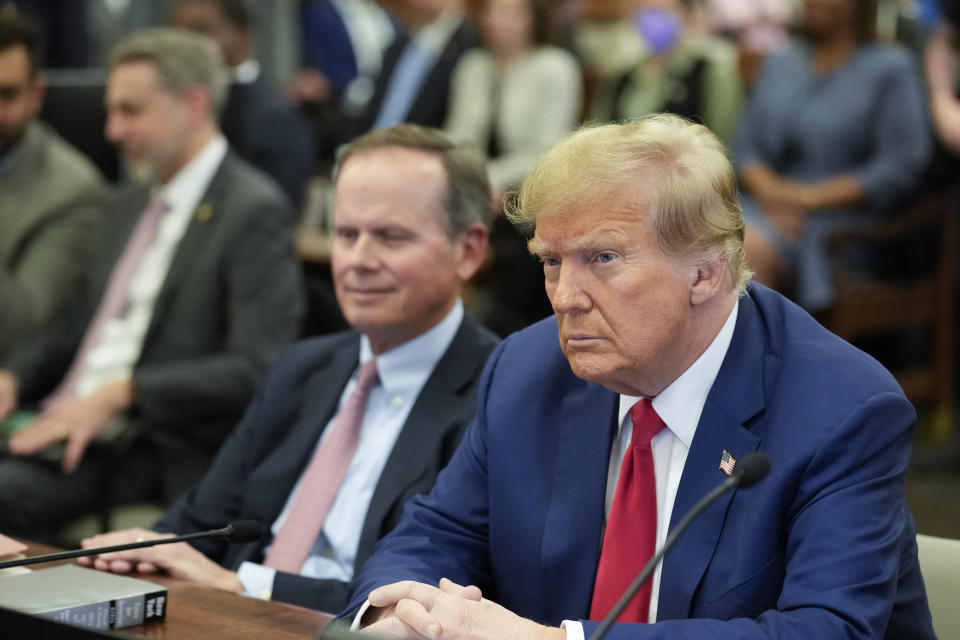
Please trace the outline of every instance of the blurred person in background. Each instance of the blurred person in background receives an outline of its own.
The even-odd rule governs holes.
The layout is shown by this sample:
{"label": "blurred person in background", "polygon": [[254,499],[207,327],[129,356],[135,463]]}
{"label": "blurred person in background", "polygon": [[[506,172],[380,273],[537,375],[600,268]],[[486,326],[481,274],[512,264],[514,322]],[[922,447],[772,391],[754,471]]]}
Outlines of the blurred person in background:
{"label": "blurred person in background", "polygon": [[745,89],[749,90],[765,57],[784,49],[790,42],[788,28],[793,21],[797,2],[793,0],[706,0],[704,8],[704,23],[709,32],[731,40],[736,46],[740,76]]}
{"label": "blurred person in background", "polygon": [[177,29],[150,29],[122,41],[112,56],[107,88],[107,137],[120,147],[134,182],[121,189],[105,210],[102,238],[68,307],[40,337],[19,347],[0,363],[0,419],[22,406],[29,420],[8,439],[9,455],[0,456],[0,532],[49,541],[63,524],[97,507],[143,500],[167,501],[201,477],[215,452],[244,409],[271,360],[298,332],[303,304],[299,267],[293,254],[288,204],[274,183],[231,152],[216,124],[216,113],[225,96],[228,76],[218,46],[208,38]]}
{"label": "blurred person in background", "polygon": [[795,2],[791,0],[706,0],[704,9],[707,24],[712,32],[730,37],[744,50],[761,54],[769,54],[780,50],[789,44],[787,27],[792,17]]}
{"label": "blurred person in background", "polygon": [[[582,83],[579,65],[569,52],[549,44],[553,16],[547,0],[485,0],[478,5],[478,25],[483,45],[466,53],[454,69],[446,130],[455,139],[467,141],[486,152],[495,208],[501,210],[505,191],[518,184],[537,157],[577,124],[581,107]],[[525,241],[504,218],[499,218],[494,225],[491,240],[493,251],[489,288],[481,287],[472,307],[489,327],[501,335],[520,329],[551,313],[542,284],[542,269],[526,249]]]}
{"label": "blurred person in background", "polygon": [[445,129],[455,139],[471,142],[487,154],[489,171],[494,190],[500,194],[518,183],[538,156],[577,124],[582,98],[581,76],[577,61],[569,52],[549,44],[549,30],[553,18],[547,0],[484,0],[479,6],[479,30],[483,45],[466,53],[454,69],[450,99],[450,110]]}
{"label": "blurred person in background", "polygon": [[314,158],[309,127],[296,110],[292,108],[264,77],[258,61],[252,57],[250,19],[244,0],[176,0],[170,15],[172,25],[212,37],[220,47],[232,76],[226,102],[220,115],[221,128],[230,145],[246,160],[274,179],[287,195],[297,211],[302,203],[307,182],[312,172]]}
{"label": "blurred person in background", "polygon": [[930,135],[925,100],[914,62],[905,50],[874,41],[875,13],[874,0],[805,0],[803,37],[787,50],[769,59],[762,68],[739,128],[734,153],[741,185],[741,202],[747,226],[745,244],[748,259],[757,281],[778,288],[791,286],[794,298],[811,312],[826,310],[834,296],[827,254],[828,237],[834,230],[872,224],[880,213],[891,209],[911,194],[927,164],[930,148]]}
{"label": "blurred person in background", "polygon": [[941,143],[955,155],[960,155],[960,100],[958,100],[958,68],[960,68],[960,5],[956,1],[944,0],[942,4],[942,20],[936,27],[928,43],[925,55],[925,69],[933,122],[937,136]]}
{"label": "blurred person in background", "polygon": [[98,234],[98,225],[107,194],[102,178],[90,161],[69,145],[48,125],[37,119],[44,98],[44,84],[40,70],[43,49],[39,30],[34,23],[15,15],[0,15],[0,301],[0,360],[18,345],[36,337],[44,325],[60,312],[64,303],[79,281]]}
{"label": "blurred person in background", "polygon": [[326,167],[333,163],[337,147],[350,137],[342,132],[347,122],[363,113],[374,92],[376,80],[380,72],[384,54],[395,38],[399,25],[376,0],[306,0],[300,9],[303,66],[287,88],[288,98],[310,116],[314,124],[318,160]]}
{"label": "blurred person in background", "polygon": [[374,128],[390,127],[404,122],[442,129],[447,117],[451,78],[453,70],[463,54],[476,44],[476,37],[464,14],[463,0],[406,0],[398,6],[398,13],[404,28],[384,54],[382,67],[374,85],[371,98],[356,116],[350,118],[349,135],[358,136]]}
{"label": "blurred person in background", "polygon": [[643,45],[637,61],[632,67],[607,82],[598,93],[592,111],[592,118],[599,121],[619,121],[658,112],[670,112],[704,124],[727,144],[733,138],[742,98],[736,51],[728,42],[706,36],[696,25],[694,13],[696,9],[695,0],[624,0],[630,20]]}
{"label": "blurred person in background", "polygon": [[298,74],[290,88],[291,98],[298,104],[322,104],[340,96],[351,104],[363,104],[371,97],[374,81],[380,69],[384,52],[396,36],[396,29],[389,15],[375,0],[308,0],[302,3],[301,16],[305,67]]}

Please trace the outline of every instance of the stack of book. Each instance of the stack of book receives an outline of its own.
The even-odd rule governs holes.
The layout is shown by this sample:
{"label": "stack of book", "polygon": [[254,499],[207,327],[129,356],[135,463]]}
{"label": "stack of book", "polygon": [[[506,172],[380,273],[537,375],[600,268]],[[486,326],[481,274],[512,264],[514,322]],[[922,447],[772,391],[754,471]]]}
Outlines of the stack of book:
{"label": "stack of book", "polygon": [[163,620],[166,616],[167,592],[164,587],[148,581],[102,572],[73,565],[63,565],[12,575],[0,573],[0,607],[37,615],[68,624],[96,629],[118,629],[148,622]]}

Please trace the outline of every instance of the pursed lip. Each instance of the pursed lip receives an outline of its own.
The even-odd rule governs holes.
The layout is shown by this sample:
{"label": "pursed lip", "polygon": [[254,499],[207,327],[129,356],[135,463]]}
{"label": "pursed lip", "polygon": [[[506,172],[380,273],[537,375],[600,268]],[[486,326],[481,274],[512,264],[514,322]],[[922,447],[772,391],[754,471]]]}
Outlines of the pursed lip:
{"label": "pursed lip", "polygon": [[390,294],[393,290],[389,288],[367,287],[344,287],[344,291],[346,295],[354,299],[361,300],[374,300]]}
{"label": "pursed lip", "polygon": [[600,336],[578,332],[568,334],[565,338],[565,342],[569,345],[586,345],[603,340]]}

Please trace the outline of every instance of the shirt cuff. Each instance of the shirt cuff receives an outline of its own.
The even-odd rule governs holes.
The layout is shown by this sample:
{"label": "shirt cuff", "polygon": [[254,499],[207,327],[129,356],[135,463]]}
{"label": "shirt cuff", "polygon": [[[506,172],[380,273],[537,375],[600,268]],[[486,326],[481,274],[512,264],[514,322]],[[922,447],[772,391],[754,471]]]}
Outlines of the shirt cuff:
{"label": "shirt cuff", "polygon": [[585,640],[584,630],[582,624],[578,621],[565,620],[561,623],[561,627],[566,631],[566,640]]}
{"label": "shirt cuff", "polygon": [[250,562],[243,561],[237,571],[238,578],[244,589],[243,595],[256,598],[263,600],[270,600],[272,597],[272,592],[276,570],[262,565]]}
{"label": "shirt cuff", "polygon": [[[360,622],[364,615],[371,606],[369,600],[366,600],[360,608],[353,620],[350,627],[349,631],[358,631],[360,628]],[[581,633],[582,636],[582,630]]]}

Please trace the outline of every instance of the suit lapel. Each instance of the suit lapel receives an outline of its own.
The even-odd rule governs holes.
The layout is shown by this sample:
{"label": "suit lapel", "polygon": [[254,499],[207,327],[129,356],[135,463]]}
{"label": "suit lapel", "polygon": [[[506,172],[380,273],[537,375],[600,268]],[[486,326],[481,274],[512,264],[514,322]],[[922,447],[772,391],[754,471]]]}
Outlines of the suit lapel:
{"label": "suit lapel", "polygon": [[[295,484],[312,458],[318,441],[327,424],[337,410],[341,394],[359,361],[359,336],[355,334],[350,341],[336,349],[331,355],[328,363],[318,365],[302,394],[302,404],[294,425],[279,441],[278,445],[264,460],[258,473],[257,484],[261,492],[259,498],[248,500],[258,519],[270,526],[279,515]],[[261,549],[268,543],[270,539],[263,539]]]}
{"label": "suit lapel", "polygon": [[441,461],[424,459],[424,455],[438,451],[437,440],[450,429],[458,418],[469,420],[473,417],[464,411],[462,395],[465,388],[480,375],[488,352],[475,321],[465,315],[458,332],[421,391],[403,426],[376,485],[364,523],[355,566],[360,567],[379,538],[391,509],[402,494],[432,468],[435,472]]}
{"label": "suit lapel", "polygon": [[152,335],[161,322],[181,282],[193,272],[192,266],[196,260],[210,244],[210,238],[215,229],[218,216],[226,215],[221,208],[225,186],[223,182],[224,169],[231,160],[229,151],[215,174],[202,198],[195,208],[185,231],[175,251],[165,278],[156,300],[145,344],[149,344]]}
{"label": "suit lapel", "polygon": [[[724,481],[727,476],[718,468],[722,453],[726,449],[736,459],[759,448],[760,439],[744,425],[764,407],[763,386],[765,341],[757,338],[766,334],[755,306],[749,296],[742,296],[734,334],[726,356],[705,404],[684,468],[671,516],[671,526],[675,525],[701,497]],[[663,561],[657,620],[682,619],[688,617],[693,597],[712,558],[723,526],[725,514],[735,492],[729,492],[712,504],[691,526]]]}
{"label": "suit lapel", "polygon": [[556,424],[558,429],[556,457],[541,547],[542,587],[539,593],[530,595],[541,599],[538,608],[544,612],[542,619],[586,618],[589,610],[602,537],[604,504],[611,443],[616,424],[618,396],[598,385],[575,379],[575,386],[563,394],[552,419],[547,416],[545,424]]}
{"label": "suit lapel", "polygon": [[27,130],[20,149],[11,151],[19,156],[14,158],[7,174],[0,179],[0,222],[4,228],[0,237],[0,264],[10,265],[10,261],[22,239],[26,237],[33,226],[42,220],[40,213],[44,213],[44,203],[36,201],[44,198],[42,193],[35,193],[36,174],[40,169],[38,159],[37,136],[33,124]]}
{"label": "suit lapel", "polygon": [[90,312],[95,312],[106,290],[111,276],[128,244],[131,235],[149,201],[149,191],[145,188],[138,186],[118,200],[116,206],[111,207],[111,214],[104,222],[101,235],[101,244],[91,268],[89,282],[93,295],[88,301],[93,305]]}

